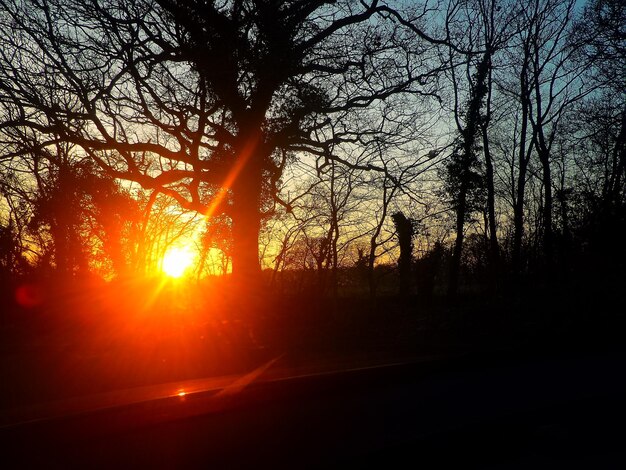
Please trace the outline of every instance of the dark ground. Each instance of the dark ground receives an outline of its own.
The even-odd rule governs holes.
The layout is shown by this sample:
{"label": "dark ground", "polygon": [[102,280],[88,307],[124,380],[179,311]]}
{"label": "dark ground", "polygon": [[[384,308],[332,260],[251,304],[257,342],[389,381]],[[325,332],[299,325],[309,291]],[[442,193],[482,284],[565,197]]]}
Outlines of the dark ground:
{"label": "dark ground", "polygon": [[32,404],[109,391],[182,380],[244,373],[273,358],[282,356],[278,365],[282,370],[317,369],[323,370],[401,361],[414,358],[441,357],[470,353],[493,355],[508,353],[531,356],[625,350],[626,314],[623,291],[616,281],[582,288],[534,289],[499,295],[461,295],[452,301],[438,296],[428,300],[415,296],[404,299],[388,296],[372,300],[362,297],[318,298],[311,296],[284,297],[266,300],[267,306],[252,319],[235,311],[221,288],[194,287],[172,284],[160,287],[153,283],[79,285],[63,289],[39,284],[41,303],[24,309],[6,301],[0,326],[0,372],[3,378],[0,393],[2,409],[12,409]]}

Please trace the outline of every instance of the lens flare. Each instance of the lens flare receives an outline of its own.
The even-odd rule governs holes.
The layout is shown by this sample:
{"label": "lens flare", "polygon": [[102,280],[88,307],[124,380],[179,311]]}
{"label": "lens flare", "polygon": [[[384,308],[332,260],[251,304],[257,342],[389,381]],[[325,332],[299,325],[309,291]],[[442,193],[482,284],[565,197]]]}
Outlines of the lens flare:
{"label": "lens flare", "polygon": [[29,308],[33,308],[41,304],[43,300],[43,295],[40,288],[35,284],[22,284],[17,287],[15,291],[15,299],[18,305],[22,307]]}
{"label": "lens flare", "polygon": [[175,247],[167,251],[162,260],[162,271],[167,275],[174,278],[178,278],[182,276],[194,262],[194,254],[188,249]]}

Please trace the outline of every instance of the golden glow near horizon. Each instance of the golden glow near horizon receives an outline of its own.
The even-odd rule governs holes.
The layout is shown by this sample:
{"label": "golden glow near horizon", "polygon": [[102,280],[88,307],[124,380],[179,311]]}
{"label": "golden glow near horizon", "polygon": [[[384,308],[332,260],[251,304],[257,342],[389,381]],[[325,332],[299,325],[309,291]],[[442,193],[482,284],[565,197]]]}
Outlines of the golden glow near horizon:
{"label": "golden glow near horizon", "polygon": [[166,252],[162,261],[162,271],[167,275],[174,278],[178,278],[184,275],[186,271],[190,268],[194,261],[195,256],[193,252],[187,248],[173,247]]}

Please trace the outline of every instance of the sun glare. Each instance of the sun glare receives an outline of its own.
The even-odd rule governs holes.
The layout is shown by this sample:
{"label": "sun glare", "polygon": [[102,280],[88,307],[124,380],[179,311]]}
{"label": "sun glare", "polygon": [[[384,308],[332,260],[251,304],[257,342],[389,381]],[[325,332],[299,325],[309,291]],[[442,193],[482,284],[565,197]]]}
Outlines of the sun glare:
{"label": "sun glare", "polygon": [[192,252],[187,249],[175,247],[167,251],[162,260],[162,271],[167,275],[174,278],[178,278],[182,276],[193,263],[194,256]]}

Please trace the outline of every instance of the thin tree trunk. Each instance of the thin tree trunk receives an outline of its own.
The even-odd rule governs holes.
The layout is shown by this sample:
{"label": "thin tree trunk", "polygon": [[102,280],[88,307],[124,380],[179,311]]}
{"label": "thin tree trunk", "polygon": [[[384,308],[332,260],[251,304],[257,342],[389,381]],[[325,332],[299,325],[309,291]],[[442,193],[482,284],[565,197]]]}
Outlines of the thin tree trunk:
{"label": "thin tree trunk", "polygon": [[542,180],[544,192],[544,201],[542,217],[543,219],[543,248],[545,260],[548,267],[552,266],[553,262],[553,206],[552,177],[550,163],[550,151],[546,142],[541,123],[537,123],[538,128],[537,131],[537,151],[542,167]]}
{"label": "thin tree trunk", "polygon": [[374,266],[375,258],[375,252],[377,245],[372,237],[370,241],[370,252],[368,258],[367,272],[368,290],[370,298],[373,299],[376,297],[376,287]]}
{"label": "thin tree trunk", "polygon": [[482,130],[483,136],[483,144],[486,166],[487,205],[490,247],[491,262],[496,269],[499,262],[499,248],[496,223],[495,206],[495,196],[494,171],[493,162],[489,147],[489,140],[487,134],[487,128],[485,125]]}
{"label": "thin tree trunk", "polygon": [[383,192],[382,199],[383,203],[380,218],[370,239],[370,248],[368,256],[368,272],[367,270],[368,278],[368,286],[370,298],[373,299],[376,297],[376,283],[374,267],[375,269],[376,251],[379,245],[378,240],[382,227],[387,216],[388,205],[395,191],[392,189],[390,195],[386,180],[383,183]]}
{"label": "thin tree trunk", "polygon": [[331,214],[331,221],[328,240],[329,246],[329,254],[328,259],[331,263],[331,293],[334,299],[338,296],[338,247],[337,245],[339,236],[339,211],[337,204],[335,189],[336,178],[335,169],[335,163],[332,161],[331,172],[330,190]]}
{"label": "thin tree trunk", "polygon": [[526,148],[529,116],[529,106],[530,106],[527,88],[527,65],[525,63],[520,76],[520,99],[522,107],[522,119],[520,135],[518,162],[519,167],[518,172],[516,195],[514,207],[514,234],[512,258],[513,271],[516,276],[520,275],[522,271],[521,254],[521,248],[524,231],[524,208],[527,167],[534,140],[533,138],[528,149]]}
{"label": "thin tree trunk", "polygon": [[466,213],[466,205],[467,191],[464,184],[460,191],[457,210],[456,213],[456,235],[450,267],[448,289],[448,295],[452,296],[456,295],[458,289],[460,265],[464,238],[464,225]]}
{"label": "thin tree trunk", "polygon": [[489,69],[487,77],[487,93],[485,117],[481,125],[481,130],[486,172],[485,175],[487,194],[487,221],[489,237],[489,262],[492,280],[491,283],[494,288],[497,287],[500,271],[500,257],[496,223],[495,206],[495,192],[493,159],[491,154],[488,130],[491,117],[491,92],[492,86],[491,61],[489,57]]}
{"label": "thin tree trunk", "polygon": [[624,189],[622,180],[626,175],[624,175],[626,168],[626,110],[623,110],[621,114],[621,123],[620,130],[615,145],[613,153],[613,174],[612,178],[613,182],[610,192],[610,203],[612,208],[617,207],[620,203]]}

